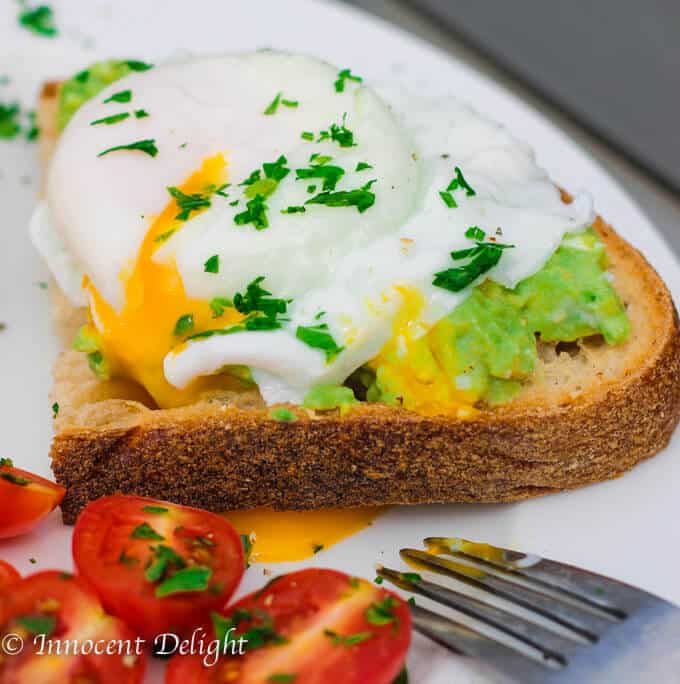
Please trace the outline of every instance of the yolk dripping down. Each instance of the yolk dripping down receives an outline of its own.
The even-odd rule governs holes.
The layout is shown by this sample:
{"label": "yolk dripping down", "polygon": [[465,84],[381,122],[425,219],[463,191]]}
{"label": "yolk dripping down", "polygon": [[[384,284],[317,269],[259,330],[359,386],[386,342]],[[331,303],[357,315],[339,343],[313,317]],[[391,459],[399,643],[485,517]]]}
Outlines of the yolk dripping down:
{"label": "yolk dripping down", "polygon": [[[86,279],[85,284],[91,295],[95,318],[100,324],[98,335],[101,341],[101,351],[115,374],[134,379],[145,388],[161,408],[175,407],[192,403],[201,392],[233,386],[236,380],[225,374],[198,378],[183,390],[176,389],[166,381],[163,371],[163,360],[167,353],[181,342],[182,338],[174,335],[175,325],[180,317],[191,314],[195,323],[191,333],[218,327],[225,327],[237,322],[243,317],[231,307],[216,322],[208,302],[190,298],[186,294],[181,277],[175,265],[156,263],[153,258],[155,252],[168,234],[181,229],[184,223],[175,218],[180,211],[174,198],[153,222],[142,243],[133,267],[120,275],[124,285],[125,299],[123,309],[119,312],[106,302],[91,282]],[[226,163],[222,153],[203,161],[202,167],[188,178],[179,188],[184,194],[205,193],[208,187],[224,183]]]}

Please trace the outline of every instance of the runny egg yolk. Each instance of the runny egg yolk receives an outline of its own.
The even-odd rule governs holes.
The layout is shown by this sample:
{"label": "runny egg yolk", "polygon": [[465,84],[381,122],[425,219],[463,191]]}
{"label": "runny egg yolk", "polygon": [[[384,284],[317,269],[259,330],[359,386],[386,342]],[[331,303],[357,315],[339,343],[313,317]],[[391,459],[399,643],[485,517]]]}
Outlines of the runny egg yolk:
{"label": "runny egg yolk", "polygon": [[[217,322],[208,302],[187,297],[179,272],[175,265],[156,263],[153,259],[154,253],[169,235],[183,227],[184,223],[176,218],[180,210],[173,198],[159,216],[155,218],[143,241],[134,264],[119,275],[124,284],[125,302],[121,312],[116,311],[99,293],[93,283],[86,279],[85,285],[90,293],[102,353],[114,374],[134,379],[147,390],[159,407],[170,408],[193,403],[202,392],[238,385],[238,381],[226,374],[198,378],[182,391],[167,383],[163,371],[163,361],[168,352],[182,342],[186,335],[217,327],[226,327],[239,321],[243,317],[232,308],[227,308]],[[179,188],[185,194],[201,193],[205,195],[209,188],[225,183],[226,163],[222,153],[205,160],[200,169],[191,175]],[[193,327],[179,335],[174,334],[178,319],[189,314],[193,317]]]}
{"label": "runny egg yolk", "polygon": [[476,411],[466,399],[465,394],[454,385],[442,362],[437,356],[437,346],[430,344],[430,335],[421,330],[420,315],[424,307],[423,295],[414,288],[401,286],[397,288],[402,297],[403,302],[395,318],[392,336],[378,355],[368,365],[379,372],[379,379],[382,389],[399,404],[422,415],[447,415],[462,418],[471,417]]}
{"label": "runny egg yolk", "polygon": [[299,561],[311,556],[370,525],[388,507],[363,507],[348,509],[331,509],[304,511],[274,511],[270,509],[261,509],[227,512],[225,516],[241,534],[249,536],[252,546],[250,559],[255,562],[278,562]]}

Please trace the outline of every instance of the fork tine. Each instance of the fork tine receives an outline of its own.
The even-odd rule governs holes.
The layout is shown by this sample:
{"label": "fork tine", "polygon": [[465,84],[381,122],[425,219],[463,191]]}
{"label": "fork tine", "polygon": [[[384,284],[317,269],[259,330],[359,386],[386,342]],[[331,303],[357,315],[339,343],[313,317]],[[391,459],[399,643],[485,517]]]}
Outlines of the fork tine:
{"label": "fork tine", "polygon": [[624,620],[629,610],[634,610],[641,600],[648,598],[647,593],[610,578],[531,554],[527,554],[483,543],[479,543],[456,537],[429,537],[424,540],[426,548],[433,553],[450,555],[454,557],[473,561],[488,570],[492,568],[508,573],[516,574],[535,586],[551,589],[560,593],[562,598],[581,605],[616,620]]}
{"label": "fork tine", "polygon": [[[565,657],[573,653],[578,646],[575,642],[568,639],[511,612],[488,604],[478,599],[454,590],[420,578],[415,581],[411,579],[412,573],[403,573],[378,565],[377,570],[378,575],[402,588],[425,597],[455,610],[475,620],[483,623],[519,641],[526,646],[540,653],[543,660],[549,660],[559,664],[565,664]],[[590,643],[582,639],[581,644]]]}
{"label": "fork tine", "polygon": [[513,676],[515,680],[524,684],[538,684],[545,681],[547,672],[560,670],[564,664],[548,660],[541,660],[540,654],[521,654],[510,647],[495,640],[489,636],[444,616],[419,606],[411,607],[413,626],[415,630],[457,654],[477,658],[493,666],[499,671]]}
{"label": "fork tine", "polygon": [[561,602],[537,588],[528,588],[512,581],[514,576],[501,577],[470,565],[415,549],[401,549],[400,554],[405,561],[448,576],[530,611],[570,631],[592,643],[597,642],[601,633],[611,624],[597,616]]}

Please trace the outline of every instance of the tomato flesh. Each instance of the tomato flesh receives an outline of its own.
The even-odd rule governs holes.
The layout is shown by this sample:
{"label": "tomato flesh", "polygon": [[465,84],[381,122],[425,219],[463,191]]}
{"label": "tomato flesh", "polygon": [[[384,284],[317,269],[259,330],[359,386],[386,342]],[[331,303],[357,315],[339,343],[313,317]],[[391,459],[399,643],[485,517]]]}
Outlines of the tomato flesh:
{"label": "tomato flesh", "polygon": [[20,579],[20,574],[12,565],[4,561],[0,560],[0,593],[2,593],[6,587],[14,583]]}
{"label": "tomato flesh", "polygon": [[[106,614],[95,594],[81,579],[59,571],[44,571],[27,577],[12,585],[11,592],[7,592],[7,608],[0,622],[0,639],[11,639],[3,642],[5,650],[20,637],[23,641],[23,650],[15,655],[4,654],[0,661],[0,681],[5,684],[139,684],[143,678],[145,661],[142,649],[136,646],[134,633],[118,619]],[[95,648],[102,649],[111,644],[110,650],[123,648],[120,644],[129,645],[129,652],[94,653]],[[78,652],[71,646],[69,652],[67,644],[78,644],[82,651]],[[90,654],[85,652],[92,643]]]}
{"label": "tomato flesh", "polygon": [[59,485],[29,472],[13,467],[8,459],[0,459],[0,538],[7,538],[17,536],[28,532],[61,503],[66,490]]}
{"label": "tomato flesh", "polygon": [[96,590],[106,608],[132,626],[147,640],[152,641],[157,634],[170,632],[181,635],[189,633],[206,618],[210,611],[225,604],[241,580],[245,567],[243,547],[240,536],[225,518],[209,512],[155,500],[131,496],[116,495],[100,499],[88,505],[77,520],[73,541],[73,555],[78,570]]}
{"label": "tomato flesh", "polygon": [[289,574],[276,579],[263,589],[248,596],[222,612],[221,617],[213,614],[211,627],[205,627],[213,639],[235,625],[234,640],[241,636],[251,644],[240,646],[245,655],[238,655],[238,641],[232,641],[223,657],[214,665],[203,655],[174,656],[166,674],[166,684],[216,684],[224,682],[235,684],[260,684],[264,682],[293,682],[297,684],[325,684],[336,682],[347,684],[392,684],[402,670],[410,642],[411,618],[408,606],[397,595],[370,583],[332,570],[310,569]]}

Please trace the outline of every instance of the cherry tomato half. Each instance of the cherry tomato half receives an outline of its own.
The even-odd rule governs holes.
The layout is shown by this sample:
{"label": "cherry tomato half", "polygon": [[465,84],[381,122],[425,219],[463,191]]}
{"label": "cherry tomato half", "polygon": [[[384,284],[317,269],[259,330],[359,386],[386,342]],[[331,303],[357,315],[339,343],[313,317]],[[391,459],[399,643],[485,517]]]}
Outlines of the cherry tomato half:
{"label": "cherry tomato half", "polygon": [[7,538],[26,533],[51,512],[62,500],[66,491],[63,487],[36,475],[13,467],[11,460],[7,459],[0,459],[0,538]]}
{"label": "cherry tomato half", "polygon": [[5,588],[19,580],[21,576],[17,570],[10,564],[4,561],[0,560],[0,593],[2,593]]}
{"label": "cherry tomato half", "polygon": [[[57,571],[45,571],[26,577],[15,584],[7,595],[8,603],[7,610],[0,623],[0,637],[5,651],[0,661],[0,681],[4,684],[138,684],[142,681],[145,667],[143,645],[137,646],[135,634],[118,619],[106,614],[94,592],[79,578]],[[24,647],[18,650],[19,639]],[[11,650],[18,651],[13,656]]]}
{"label": "cherry tomato half", "polygon": [[212,613],[207,642],[218,638],[223,655],[215,665],[206,654],[183,655],[172,657],[166,676],[166,684],[215,684],[226,682],[233,684],[260,684],[264,682],[290,682],[296,684],[392,684],[402,671],[410,641],[411,619],[409,608],[398,596],[369,582],[327,569],[308,569],[277,578],[264,588],[244,598],[220,614]]}
{"label": "cherry tomato half", "polygon": [[204,621],[211,610],[224,605],[239,584],[245,569],[244,552],[240,536],[225,518],[209,512],[155,500],[131,496],[116,495],[102,498],[88,505],[77,519],[73,541],[73,556],[79,573],[90,582],[100,596],[105,607],[133,627],[150,642],[158,634],[168,632],[185,634]]}

